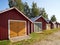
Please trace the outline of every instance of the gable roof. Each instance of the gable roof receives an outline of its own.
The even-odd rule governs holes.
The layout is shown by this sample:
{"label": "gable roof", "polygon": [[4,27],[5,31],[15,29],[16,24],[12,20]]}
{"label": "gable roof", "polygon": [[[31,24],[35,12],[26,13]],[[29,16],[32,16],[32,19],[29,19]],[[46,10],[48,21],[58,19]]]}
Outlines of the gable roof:
{"label": "gable roof", "polygon": [[42,16],[38,16],[30,19],[34,22],[39,18]]}
{"label": "gable roof", "polygon": [[57,24],[56,20],[55,22],[51,22],[54,24]]}
{"label": "gable roof", "polygon": [[48,21],[41,15],[42,16],[38,16],[34,18],[32,18],[30,19],[34,22],[40,18],[42,17],[48,24]]}
{"label": "gable roof", "polygon": [[56,24],[60,24],[60,23],[56,21]]}
{"label": "gable roof", "polygon": [[15,7],[13,7],[2,11],[0,11],[0,14],[11,10],[14,9],[18,11],[20,13],[26,18],[30,21],[33,22],[26,16],[19,10]]}

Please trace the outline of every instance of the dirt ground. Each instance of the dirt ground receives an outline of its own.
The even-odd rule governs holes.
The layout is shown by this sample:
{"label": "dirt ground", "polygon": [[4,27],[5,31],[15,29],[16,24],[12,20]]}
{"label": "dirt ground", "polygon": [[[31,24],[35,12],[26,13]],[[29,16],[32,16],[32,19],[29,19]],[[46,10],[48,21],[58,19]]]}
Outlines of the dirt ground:
{"label": "dirt ground", "polygon": [[48,36],[47,38],[39,42],[34,43],[34,45],[60,45],[60,31],[54,33],[53,34]]}

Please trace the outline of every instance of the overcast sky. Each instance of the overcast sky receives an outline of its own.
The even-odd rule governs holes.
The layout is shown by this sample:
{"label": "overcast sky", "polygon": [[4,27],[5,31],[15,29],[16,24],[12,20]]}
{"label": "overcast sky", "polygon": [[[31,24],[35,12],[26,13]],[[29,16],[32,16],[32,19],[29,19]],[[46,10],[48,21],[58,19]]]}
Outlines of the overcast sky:
{"label": "overcast sky", "polygon": [[[31,7],[33,1],[37,3],[38,7],[46,8],[45,9],[48,15],[49,19],[50,19],[53,14],[56,16],[58,22],[60,22],[60,0],[22,0],[22,2],[28,2],[28,5]],[[4,9],[9,8],[8,4],[8,0],[0,0],[0,11],[2,10],[6,10]]]}

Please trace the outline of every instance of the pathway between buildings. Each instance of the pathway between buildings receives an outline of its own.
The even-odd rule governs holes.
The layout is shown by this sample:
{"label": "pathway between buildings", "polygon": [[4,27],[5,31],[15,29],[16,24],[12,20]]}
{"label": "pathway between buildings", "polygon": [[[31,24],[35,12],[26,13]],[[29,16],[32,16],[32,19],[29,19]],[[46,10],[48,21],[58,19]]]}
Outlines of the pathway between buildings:
{"label": "pathway between buildings", "polygon": [[60,45],[60,31],[56,32],[54,34],[50,35],[45,39],[39,42],[34,43],[34,45]]}

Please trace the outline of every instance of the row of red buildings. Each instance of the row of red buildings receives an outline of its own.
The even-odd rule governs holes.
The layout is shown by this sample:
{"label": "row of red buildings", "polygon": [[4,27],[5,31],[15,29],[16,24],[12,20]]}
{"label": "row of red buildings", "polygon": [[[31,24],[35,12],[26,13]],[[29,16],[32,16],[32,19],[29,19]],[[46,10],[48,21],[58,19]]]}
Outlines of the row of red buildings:
{"label": "row of red buildings", "polygon": [[26,16],[20,11],[16,8],[14,7],[12,8],[10,8],[6,10],[2,11],[0,11],[0,40],[7,40],[11,38],[16,37],[28,35],[33,32],[39,32],[43,30],[47,30],[55,28],[59,28],[60,27],[60,23],[56,22],[52,22],[43,18],[44,17],[40,16],[33,18],[30,19]]}

